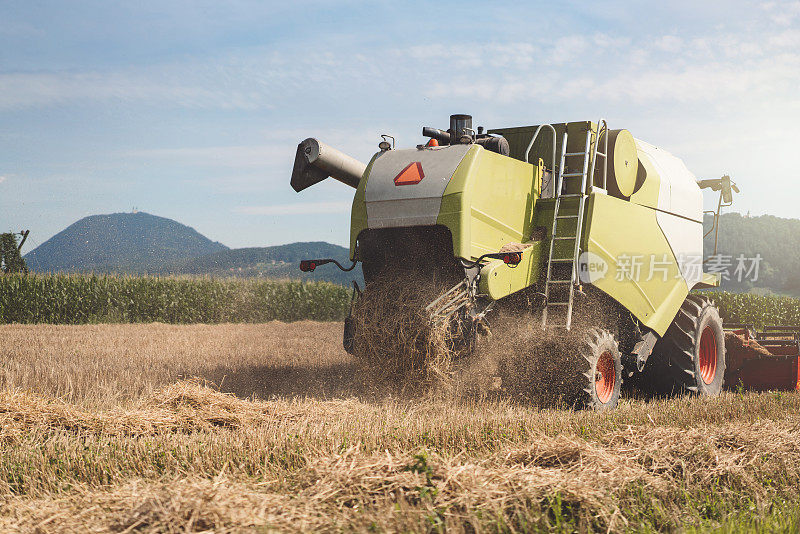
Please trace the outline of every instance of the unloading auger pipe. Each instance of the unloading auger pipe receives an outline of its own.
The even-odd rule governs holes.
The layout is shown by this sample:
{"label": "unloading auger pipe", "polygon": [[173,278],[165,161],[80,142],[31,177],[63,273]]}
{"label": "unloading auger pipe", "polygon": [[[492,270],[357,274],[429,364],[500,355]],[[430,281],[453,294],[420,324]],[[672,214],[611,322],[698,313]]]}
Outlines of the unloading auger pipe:
{"label": "unloading auger pipe", "polygon": [[291,185],[295,191],[299,192],[323,180],[329,176],[353,188],[357,188],[366,168],[366,164],[314,138],[307,138],[298,145],[291,180]]}

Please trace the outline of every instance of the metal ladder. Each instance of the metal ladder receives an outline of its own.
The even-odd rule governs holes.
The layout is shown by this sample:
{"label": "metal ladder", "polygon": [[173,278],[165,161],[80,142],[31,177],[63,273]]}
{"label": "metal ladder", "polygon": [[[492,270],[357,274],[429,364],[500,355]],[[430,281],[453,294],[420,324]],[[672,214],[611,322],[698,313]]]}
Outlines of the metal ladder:
{"label": "metal ladder", "polygon": [[[578,265],[581,238],[586,199],[588,195],[587,183],[593,186],[595,162],[599,156],[603,158],[602,173],[603,191],[606,188],[608,141],[606,121],[601,119],[597,124],[597,135],[592,143],[593,128],[590,123],[586,133],[585,147],[583,152],[567,152],[567,130],[563,135],[560,159],[557,175],[553,221],[544,292],[545,304],[542,314],[542,328],[562,327],[569,331],[571,324],[575,287],[579,284]],[[554,251],[557,243],[573,243],[573,257],[554,257]],[[558,235],[558,223],[565,220],[576,220],[575,235]],[[548,311],[557,308],[566,308],[564,323],[548,323]],[[553,268],[554,264],[571,264],[570,278],[554,278]],[[564,173],[566,158],[582,158],[582,171]],[[565,179],[579,179],[578,193],[561,193]],[[551,300],[552,288],[568,286],[567,300]],[[598,152],[599,139],[605,133],[604,152]],[[562,203],[565,199],[568,206],[562,210]],[[577,199],[577,210],[572,214],[575,205]]]}

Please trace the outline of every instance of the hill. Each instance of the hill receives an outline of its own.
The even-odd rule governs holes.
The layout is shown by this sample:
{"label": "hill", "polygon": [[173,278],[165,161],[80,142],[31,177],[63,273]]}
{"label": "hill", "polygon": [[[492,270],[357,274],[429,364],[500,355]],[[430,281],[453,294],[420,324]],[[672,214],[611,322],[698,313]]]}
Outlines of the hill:
{"label": "hill", "polygon": [[[782,294],[800,295],[800,271],[797,267],[800,263],[800,220],[783,218],[767,215],[750,217],[735,213],[721,214],[718,247],[718,253],[731,259],[730,274],[734,273],[739,255],[743,255],[748,268],[752,266],[752,257],[761,256],[757,280],[753,281],[743,276],[740,282],[735,275],[729,280],[723,281],[722,288],[731,291],[748,291],[754,289],[764,289]],[[712,255],[714,248],[714,233],[705,238],[705,256]],[[706,217],[706,230],[711,229],[711,217]],[[708,263],[705,270],[709,270]]]}
{"label": "hill", "polygon": [[156,272],[174,262],[229,249],[225,245],[210,240],[192,228],[170,219],[140,212],[88,216],[74,223],[24,256],[29,268],[34,271],[45,272],[65,271],[70,272],[118,272],[141,273]]}
{"label": "hill", "polygon": [[353,279],[363,283],[360,264],[351,272],[344,272],[331,265],[323,266],[312,273],[302,273],[299,269],[299,262],[304,259],[321,258],[333,258],[346,267],[350,264],[348,248],[323,242],[298,242],[279,246],[232,249],[220,251],[198,257],[175,262],[165,268],[165,272],[172,274],[209,275],[218,276],[288,278],[306,280],[324,280],[345,285],[349,285]]}

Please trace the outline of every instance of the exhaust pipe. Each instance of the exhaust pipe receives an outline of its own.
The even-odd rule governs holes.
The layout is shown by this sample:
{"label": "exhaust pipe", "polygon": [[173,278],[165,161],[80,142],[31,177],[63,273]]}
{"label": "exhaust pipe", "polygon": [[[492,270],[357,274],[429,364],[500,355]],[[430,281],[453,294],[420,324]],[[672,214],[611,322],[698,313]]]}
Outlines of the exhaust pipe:
{"label": "exhaust pipe", "polygon": [[314,138],[308,138],[298,145],[290,184],[297,193],[329,177],[333,178],[353,188],[357,188],[366,168],[365,164]]}
{"label": "exhaust pipe", "polygon": [[452,145],[461,143],[461,138],[466,135],[472,135],[468,133],[472,128],[472,116],[465,114],[455,114],[450,116],[450,132],[451,134],[450,143]]}

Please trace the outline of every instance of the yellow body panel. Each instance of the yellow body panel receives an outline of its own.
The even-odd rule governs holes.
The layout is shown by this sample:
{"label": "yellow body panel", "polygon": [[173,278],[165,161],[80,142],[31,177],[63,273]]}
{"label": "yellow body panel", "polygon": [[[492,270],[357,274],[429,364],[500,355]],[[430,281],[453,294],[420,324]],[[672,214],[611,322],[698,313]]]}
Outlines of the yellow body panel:
{"label": "yellow body panel", "polygon": [[658,201],[661,184],[661,179],[659,174],[655,169],[647,156],[639,158],[635,193],[630,198],[630,202],[655,209],[658,207]]}
{"label": "yellow body panel", "polygon": [[484,266],[481,270],[478,289],[480,294],[488,295],[492,300],[497,300],[535,284],[538,280],[541,265],[542,253],[542,241],[531,242],[531,246],[524,250],[522,254],[522,261],[515,267],[510,267],[500,260],[495,260]]}
{"label": "yellow body panel", "polygon": [[454,256],[475,259],[483,254],[498,252],[503,245],[511,242],[524,243],[530,240],[534,208],[537,197],[535,185],[541,178],[541,168],[476,147],[469,151],[457,168],[444,193],[437,224],[448,227],[452,234]]}
{"label": "yellow body panel", "polygon": [[[587,220],[584,249],[605,261],[609,268],[605,276],[593,281],[594,285],[619,302],[644,324],[660,335],[664,334],[674,318],[675,313],[688,294],[689,288],[679,272],[677,261],[657,222],[655,210],[602,194],[591,194],[588,201]],[[638,263],[639,275],[634,272]]]}

